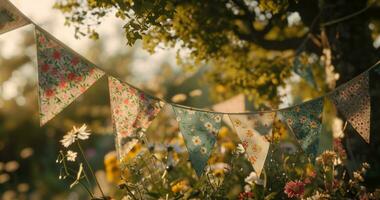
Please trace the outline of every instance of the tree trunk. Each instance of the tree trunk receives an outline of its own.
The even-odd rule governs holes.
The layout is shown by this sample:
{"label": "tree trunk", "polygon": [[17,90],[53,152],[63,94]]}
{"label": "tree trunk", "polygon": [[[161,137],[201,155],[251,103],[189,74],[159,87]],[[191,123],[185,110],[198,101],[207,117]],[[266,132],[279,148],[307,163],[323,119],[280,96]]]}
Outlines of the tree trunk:
{"label": "tree trunk", "polygon": [[[369,27],[369,19],[365,12],[347,20],[325,27],[325,30],[332,53],[332,61],[336,71],[341,75],[336,85],[340,85],[350,80],[376,63],[380,55],[373,45],[373,41]],[[378,181],[380,169],[380,137],[377,136],[380,128],[379,121],[379,116],[380,106],[375,102],[380,102],[380,97],[379,92],[371,92],[372,97],[371,130],[371,142],[369,145],[364,142],[352,127],[346,128],[344,141],[348,152],[349,159],[348,168],[354,170],[358,168],[362,162],[368,162],[372,165],[366,180],[369,186],[374,187],[380,185]],[[321,14],[320,19],[322,23],[341,18],[361,10],[367,6],[367,1],[359,0],[321,0],[320,3]],[[371,91],[379,91],[380,84],[374,82],[380,78],[376,73],[371,73],[370,82]]]}

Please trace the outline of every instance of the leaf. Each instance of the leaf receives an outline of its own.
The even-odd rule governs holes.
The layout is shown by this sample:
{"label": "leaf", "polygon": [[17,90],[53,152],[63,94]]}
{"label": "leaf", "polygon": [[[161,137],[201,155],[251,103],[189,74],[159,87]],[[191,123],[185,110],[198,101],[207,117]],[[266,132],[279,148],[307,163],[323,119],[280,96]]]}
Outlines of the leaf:
{"label": "leaf", "polygon": [[269,194],[265,197],[265,200],[271,200],[276,198],[277,192],[273,192]]}

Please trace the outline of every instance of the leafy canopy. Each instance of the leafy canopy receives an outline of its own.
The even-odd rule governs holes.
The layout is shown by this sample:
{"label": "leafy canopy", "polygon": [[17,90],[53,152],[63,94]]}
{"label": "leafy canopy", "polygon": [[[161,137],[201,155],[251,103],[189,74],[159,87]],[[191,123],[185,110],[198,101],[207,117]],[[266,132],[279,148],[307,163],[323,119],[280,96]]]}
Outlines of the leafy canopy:
{"label": "leafy canopy", "polygon": [[268,1],[240,0],[209,0],[205,1],[193,0],[86,0],[57,0],[55,7],[66,14],[67,24],[75,26],[77,37],[88,35],[96,40],[99,36],[95,30],[105,16],[113,14],[125,22],[124,29],[128,45],[132,45],[138,40],[142,39],[144,48],[152,53],[158,48],[163,46],[171,48],[178,47],[178,62],[189,69],[207,64],[209,65],[206,75],[207,81],[211,83],[215,97],[226,98],[239,93],[243,93],[255,100],[257,104],[270,100],[273,107],[279,104],[278,87],[284,85],[287,78],[291,75],[292,61],[296,49],[299,48],[309,29],[300,21],[292,26],[288,26],[287,17],[291,14],[288,10],[290,5],[288,1],[272,0]]}

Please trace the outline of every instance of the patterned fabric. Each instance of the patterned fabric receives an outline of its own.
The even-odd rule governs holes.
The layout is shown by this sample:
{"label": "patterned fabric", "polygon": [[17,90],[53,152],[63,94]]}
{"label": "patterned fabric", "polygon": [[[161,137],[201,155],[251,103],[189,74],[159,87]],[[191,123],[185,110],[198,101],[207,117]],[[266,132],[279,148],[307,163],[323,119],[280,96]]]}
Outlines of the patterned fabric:
{"label": "patterned fabric", "polygon": [[366,72],[351,81],[342,87],[339,88],[333,93],[329,97],[334,103],[342,114],[350,123],[356,130],[364,140],[368,143],[370,142],[370,113],[371,107],[369,89],[369,76],[368,72]]}
{"label": "patterned fabric", "polygon": [[288,126],[294,134],[298,140],[303,150],[313,158],[317,155],[318,151],[319,143],[319,134],[321,130],[322,126],[322,117],[324,98],[320,98],[305,103],[298,106],[279,111],[280,117]]}
{"label": "patterned fabric", "polygon": [[94,83],[105,74],[104,72],[93,67],[91,63],[79,57],[73,52],[55,41],[55,39],[45,34],[40,30],[36,28],[36,35],[38,67],[39,94],[40,114],[40,124],[43,125],[59,113],[89,88]]}
{"label": "patterned fabric", "polygon": [[30,23],[28,19],[25,19],[19,10],[7,0],[0,0],[0,34],[2,34],[15,29],[21,27]]}
{"label": "patterned fabric", "polygon": [[179,125],[180,130],[184,138],[187,149],[188,149],[190,161],[198,176],[201,176],[203,172],[213,148],[216,141],[216,136],[219,130],[221,125],[222,115],[218,114],[184,109],[176,107],[173,107],[174,111],[176,114]]}
{"label": "patterned fabric", "polygon": [[116,134],[116,147],[119,153],[119,158],[123,158],[128,152],[128,148],[124,148],[130,139],[136,136],[136,133],[144,132],[149,126],[155,117],[157,116],[164,104],[163,102],[152,98],[125,83],[123,83],[117,79],[112,77],[108,77],[109,85],[110,99],[112,114],[112,118],[113,122],[114,130]]}
{"label": "patterned fabric", "polygon": [[272,135],[272,128],[275,116],[275,113],[261,113],[263,114],[241,115],[229,115],[230,118],[240,139],[241,139],[243,147],[244,147],[247,154],[247,158],[248,158],[259,177],[261,173],[268,153],[270,143],[268,140]]}

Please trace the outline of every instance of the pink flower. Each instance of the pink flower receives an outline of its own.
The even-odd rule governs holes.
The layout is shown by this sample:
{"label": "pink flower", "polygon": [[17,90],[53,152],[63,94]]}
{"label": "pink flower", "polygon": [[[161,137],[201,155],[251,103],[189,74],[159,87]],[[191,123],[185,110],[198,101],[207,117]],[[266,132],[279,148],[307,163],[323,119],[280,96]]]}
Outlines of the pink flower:
{"label": "pink flower", "polygon": [[124,105],[125,103],[127,105],[129,102],[128,98],[127,100],[126,98],[124,101]]}
{"label": "pink flower", "polygon": [[145,100],[145,96],[144,93],[141,93],[140,95],[140,99],[143,100]]}
{"label": "pink flower", "polygon": [[50,67],[48,63],[47,65],[46,63],[42,65],[41,68],[42,72],[46,72],[49,71]]}
{"label": "pink flower", "polygon": [[46,41],[45,37],[41,36],[39,38],[39,42],[43,44],[43,43],[47,42]]}
{"label": "pink flower", "polygon": [[74,57],[71,61],[71,64],[74,66],[76,66],[79,62],[80,61],[78,57]]}
{"label": "pink flower", "polygon": [[61,80],[59,84],[59,87],[62,89],[64,89],[67,85],[66,81],[62,80]]}
{"label": "pink flower", "polygon": [[60,60],[61,58],[61,53],[60,52],[56,50],[56,51],[53,52],[53,58],[56,60]]}
{"label": "pink flower", "polygon": [[67,77],[70,81],[72,81],[76,79],[76,75],[73,73],[69,73]]}
{"label": "pink flower", "polygon": [[45,90],[45,95],[50,98],[50,97],[54,96],[54,91],[52,89],[49,89]]}
{"label": "pink flower", "polygon": [[304,183],[300,181],[291,181],[287,183],[284,188],[284,193],[287,194],[288,197],[291,198],[295,197],[300,198],[303,196],[304,192],[305,183]]}

